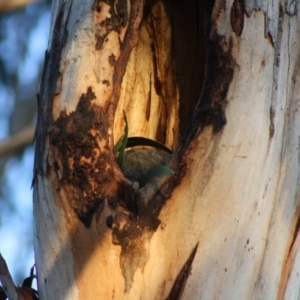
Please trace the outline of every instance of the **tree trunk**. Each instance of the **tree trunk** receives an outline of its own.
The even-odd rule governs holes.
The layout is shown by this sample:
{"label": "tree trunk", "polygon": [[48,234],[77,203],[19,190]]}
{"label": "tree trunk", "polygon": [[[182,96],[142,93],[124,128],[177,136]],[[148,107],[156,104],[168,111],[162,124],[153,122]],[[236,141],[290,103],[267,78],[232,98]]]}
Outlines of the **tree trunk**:
{"label": "tree trunk", "polygon": [[[34,181],[35,249],[40,299],[278,299],[297,299],[300,286],[297,274],[300,270],[299,231],[300,120],[298,111],[300,87],[299,61],[300,53],[300,26],[298,1],[274,1],[208,1],[204,7],[198,0],[158,1],[57,1],[53,3],[51,33],[38,100],[39,114],[36,135],[36,148]],[[160,177],[141,189],[126,178],[116,162],[113,152],[114,142],[122,135],[124,126],[123,110],[127,116],[130,136],[145,136],[163,143],[175,151],[167,165],[175,171],[174,175]],[[205,48],[206,68],[203,87]]]}

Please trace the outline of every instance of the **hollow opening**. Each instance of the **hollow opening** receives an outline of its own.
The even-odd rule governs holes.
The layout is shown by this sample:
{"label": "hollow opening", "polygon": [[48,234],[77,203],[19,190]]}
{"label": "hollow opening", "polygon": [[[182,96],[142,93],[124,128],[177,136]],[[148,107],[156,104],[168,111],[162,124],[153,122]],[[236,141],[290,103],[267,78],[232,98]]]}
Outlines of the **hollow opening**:
{"label": "hollow opening", "polygon": [[114,135],[116,141],[123,133],[124,125],[123,110],[128,118],[129,136],[143,136],[158,141],[173,150],[177,147],[180,139],[187,129],[200,96],[205,74],[205,49],[204,26],[204,6],[203,1],[195,0],[146,0],[144,16],[140,30],[140,37],[138,45],[132,51],[122,83],[121,94],[115,118]]}

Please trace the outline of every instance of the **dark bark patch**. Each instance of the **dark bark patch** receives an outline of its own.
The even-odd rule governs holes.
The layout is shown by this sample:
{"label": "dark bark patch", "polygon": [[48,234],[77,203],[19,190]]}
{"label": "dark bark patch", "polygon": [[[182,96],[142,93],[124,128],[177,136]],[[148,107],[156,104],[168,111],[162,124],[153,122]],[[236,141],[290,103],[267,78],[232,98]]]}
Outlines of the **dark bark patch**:
{"label": "dark bark patch", "polygon": [[117,189],[116,196],[119,204],[128,209],[131,214],[135,217],[136,217],[138,212],[137,203],[137,196],[138,198],[137,192],[133,189],[132,185],[125,181],[120,181],[117,186]]}
{"label": "dark bark patch", "polygon": [[112,229],[113,225],[113,218],[111,215],[107,217],[106,222],[106,226],[111,229]]}
{"label": "dark bark patch", "polygon": [[[138,218],[135,218],[131,215],[121,210],[119,205],[118,212],[113,216],[109,216],[106,221],[106,225],[111,228],[113,228],[112,234],[113,238],[113,244],[122,246],[121,247],[120,265],[125,282],[125,292],[127,292],[131,289],[133,282],[135,273],[138,268],[143,269],[148,260],[148,250],[147,246],[153,234],[161,224],[159,218],[159,212],[169,197],[171,192],[178,183],[179,178],[176,179],[176,174],[174,179],[168,182],[167,192],[165,195],[158,187],[149,204],[145,207],[140,195],[135,196],[140,198],[136,201],[132,201],[137,205]],[[184,167],[186,166],[182,166],[183,170],[179,166],[180,176],[185,172]]]}
{"label": "dark bark patch", "polygon": [[[143,269],[149,258],[148,252],[149,250],[147,246],[148,245],[154,231],[156,231],[160,224],[160,220],[158,219],[157,212],[140,211],[141,206],[136,207],[139,217],[135,218],[133,214],[129,212],[120,205],[115,211],[114,215],[109,216],[106,221],[106,226],[112,229],[113,244],[121,246],[120,265],[125,282],[125,292],[127,292],[131,289],[134,279],[134,275],[138,268]],[[122,196],[126,198],[132,197],[129,193],[128,196]],[[132,202],[133,203],[138,204],[137,200]],[[130,210],[135,210],[132,206]]]}
{"label": "dark bark patch", "polygon": [[109,11],[110,17],[105,19],[101,22],[96,24],[96,34],[95,32],[96,42],[95,49],[100,51],[103,47],[103,44],[107,41],[107,37],[111,31],[115,31],[119,33],[121,32],[122,28],[125,28],[128,22],[128,14],[127,1],[118,1],[115,5],[115,1],[111,0],[103,1],[96,0],[94,5],[94,9],[97,13],[101,13],[101,2],[106,4],[110,6],[110,10]]}
{"label": "dark bark patch", "polygon": [[273,36],[269,31],[267,35],[268,36],[266,36],[274,48],[275,48],[275,42]]}
{"label": "dark bark patch", "polygon": [[275,114],[275,110],[271,105],[270,110],[270,120],[269,135],[269,139],[272,139],[274,135],[275,130],[274,121]]}
{"label": "dark bark patch", "polygon": [[102,84],[107,85],[105,86],[110,86],[110,84],[109,80],[102,80]]}
{"label": "dark bark patch", "polygon": [[115,6],[116,14],[118,15],[120,19],[120,23],[122,27],[125,27],[127,25],[128,21],[129,18],[128,13],[127,1],[117,1],[116,5]]}
{"label": "dark bark patch", "polygon": [[60,168],[58,177],[62,185],[64,185],[70,201],[71,206],[77,214],[80,220],[89,227],[93,215],[96,211],[99,205],[103,200],[108,192],[106,187],[113,182],[115,176],[113,166],[116,160],[108,148],[100,149],[99,142],[106,142],[107,138],[106,120],[103,112],[101,108],[91,104],[91,100],[95,99],[95,95],[90,86],[85,94],[82,94],[76,110],[68,115],[64,113],[54,122],[50,137],[50,146],[54,151],[56,162],[54,164]]}
{"label": "dark bark patch", "polygon": [[[214,131],[216,132],[220,131],[227,122],[225,114],[225,108],[227,105],[227,100],[226,98],[230,83],[233,77],[233,71],[231,51],[232,47],[232,43],[231,38],[227,43],[224,37],[216,35],[212,41],[209,48],[208,59],[207,76],[201,99],[196,111],[196,115],[198,119],[203,126],[213,125]],[[223,50],[228,47],[227,51]]]}
{"label": "dark bark patch", "polygon": [[[207,56],[206,77],[200,100],[197,105],[193,119],[189,126],[185,143],[186,146],[192,142],[194,138],[202,132],[205,127],[212,126],[214,133],[220,132],[226,124],[227,122],[225,111],[227,104],[227,95],[230,84],[233,78],[234,72],[233,67],[235,63],[231,53],[233,45],[232,39],[226,40],[226,36],[218,35],[216,25],[212,19],[208,24],[206,33],[207,41]],[[185,147],[182,148],[184,151]]]}
{"label": "dark bark patch", "polygon": [[125,281],[125,293],[129,291],[132,286],[134,278],[135,271],[139,268],[143,268],[146,263],[148,259],[148,252],[145,246],[145,239],[138,228],[137,228],[136,236],[133,236],[133,239],[128,238],[124,239],[124,241],[122,245],[122,249],[120,259],[120,264]]}
{"label": "dark bark patch", "polygon": [[179,273],[175,281],[171,291],[169,295],[166,299],[167,300],[176,300],[180,299],[183,293],[186,283],[191,271],[193,261],[195,257],[197,250],[198,246],[198,242],[192,252]]}
{"label": "dark bark patch", "polygon": [[109,64],[114,67],[116,63],[116,56],[115,58],[114,54],[111,54],[109,57]]}
{"label": "dark bark patch", "polygon": [[242,34],[244,23],[244,15],[245,11],[244,7],[243,0],[234,0],[233,4],[231,8],[231,13],[230,18],[231,26],[236,35],[239,36]]}
{"label": "dark bark patch", "polygon": [[[150,216],[143,218],[133,218],[121,212],[115,216],[112,226],[113,228],[113,243],[121,246],[120,265],[125,282],[125,292],[128,292],[132,286],[134,279],[134,274],[138,268],[143,269],[149,257],[147,247],[148,241],[151,237],[153,232],[157,229],[161,222],[157,218]],[[111,225],[110,220],[108,220],[109,225]]]}
{"label": "dark bark patch", "polygon": [[[104,41],[106,37],[107,36],[101,36],[100,34],[96,33],[95,38],[96,36],[96,40],[95,49],[97,50],[101,50],[103,47]],[[108,36],[108,33],[107,34]]]}

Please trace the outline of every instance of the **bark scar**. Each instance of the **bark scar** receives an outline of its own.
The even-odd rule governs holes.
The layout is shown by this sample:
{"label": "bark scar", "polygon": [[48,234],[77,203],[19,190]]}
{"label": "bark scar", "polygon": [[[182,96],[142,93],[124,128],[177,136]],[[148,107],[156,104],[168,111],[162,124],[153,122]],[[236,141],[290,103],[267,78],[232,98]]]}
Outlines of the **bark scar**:
{"label": "bark scar", "polygon": [[269,138],[272,139],[274,135],[275,130],[274,121],[275,114],[275,110],[271,105],[270,110],[270,121],[269,134]]}
{"label": "bark scar", "polygon": [[198,247],[198,243],[197,243],[190,255],[188,259],[185,263],[178,275],[174,283],[171,291],[169,295],[166,299],[167,300],[178,300],[180,299],[182,295],[188,278],[191,272],[192,266]]}

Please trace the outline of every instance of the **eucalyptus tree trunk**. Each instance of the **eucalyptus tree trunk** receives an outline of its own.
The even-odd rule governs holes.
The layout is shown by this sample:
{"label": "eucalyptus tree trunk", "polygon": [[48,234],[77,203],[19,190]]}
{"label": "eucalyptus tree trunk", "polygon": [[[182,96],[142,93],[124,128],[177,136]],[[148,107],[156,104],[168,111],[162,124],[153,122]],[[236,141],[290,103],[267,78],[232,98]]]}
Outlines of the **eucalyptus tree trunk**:
{"label": "eucalyptus tree trunk", "polygon": [[[297,1],[236,1],[215,0],[202,4],[199,0],[157,1],[128,0],[84,1],[53,1],[51,32],[38,99],[39,113],[36,134],[36,147],[34,181],[35,249],[40,299],[297,299],[300,287],[299,215],[300,135],[300,68],[300,34],[299,5]],[[126,178],[116,162],[113,147],[116,140],[122,135],[124,126],[123,110],[127,116],[130,136],[142,136],[157,140],[175,150],[167,165],[175,171],[174,175],[161,177],[141,188]]]}

